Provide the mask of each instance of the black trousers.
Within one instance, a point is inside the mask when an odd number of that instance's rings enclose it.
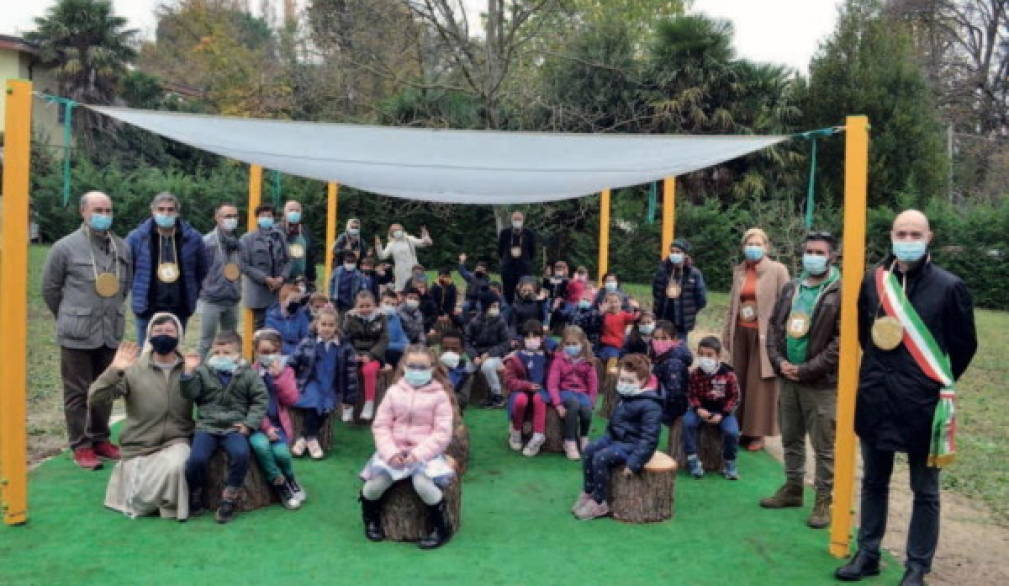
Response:
[[[515,291],[518,282],[522,277],[530,274],[529,263],[524,261],[505,261],[502,265],[502,291],[508,304],[512,303],[514,299]]]
[[[69,443],[71,449],[86,447],[109,439],[109,420],[112,408],[111,401],[104,405],[89,408],[87,399],[89,387],[94,381],[110,364],[117,350],[104,347],[93,349],[73,349],[61,347],[61,375],[63,382],[64,409]]]
[[[940,517],[939,478],[939,469],[926,466],[927,454],[908,454],[911,487],[913,494],[913,506],[906,548],[906,567],[916,567],[926,572],[930,570],[938,539]],[[861,498],[861,520],[858,536],[858,549],[873,558],[879,559],[880,545],[886,529],[888,506],[889,486],[893,468],[894,451],[878,450],[864,441],[862,445],[863,471]]]

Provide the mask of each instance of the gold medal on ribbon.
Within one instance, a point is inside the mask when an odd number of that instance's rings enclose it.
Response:
[[[672,282],[666,287],[666,292],[667,298],[675,299],[680,297],[682,290],[680,283],[676,282]]]
[[[161,282],[168,283],[173,283],[178,280],[180,273],[177,263],[165,262],[159,264],[157,271],[158,278]]]
[[[119,293],[120,287],[119,278],[115,273],[105,272],[97,275],[95,282],[95,287],[96,291],[101,297],[108,298],[112,297]]]
[[[522,254],[522,250],[520,246],[515,246],[511,247],[511,254],[513,258],[520,258]]]
[[[804,312],[798,311],[793,311],[788,317],[786,330],[788,335],[795,339],[801,339],[809,332],[811,324],[811,319],[809,315]]]
[[[299,243],[291,243],[288,248],[288,254],[291,258],[300,259],[305,256],[305,251],[304,246]]]
[[[238,264],[234,263],[226,263],[223,268],[223,275],[228,281],[235,282],[240,278],[241,272]]]
[[[756,321],[758,317],[757,307],[756,302],[751,300],[752,301],[746,301],[741,304],[739,312],[739,317],[742,321],[747,323]]]
[[[875,320],[871,329],[871,337],[875,345],[882,350],[889,351],[895,349],[901,344],[904,332],[904,328],[898,319],[890,316],[883,316]]]

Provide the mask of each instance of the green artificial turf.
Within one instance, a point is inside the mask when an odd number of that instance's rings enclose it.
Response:
[[[220,526],[208,515],[184,523],[154,518],[132,520],[101,506],[111,465],[99,473],[76,470],[66,452],[35,469],[30,476],[30,521],[26,526],[0,528],[0,582],[7,584],[326,584],[566,584],[584,586],[599,584],[715,584],[832,584],[832,570],[840,563],[827,553],[827,532],[807,529],[803,522],[810,508],[769,511],[758,508],[758,499],[771,493],[782,481],[781,466],[765,453],[740,453],[740,480],[732,483],[713,473],[698,481],[682,473],[677,477],[674,519],[656,525],[627,525],[608,519],[580,522],[568,512],[580,488],[580,466],[552,453],[528,459],[507,449],[503,411],[467,411],[472,443],[470,468],[464,479],[462,528],[447,546],[437,551],[419,551],[413,544],[365,541],[356,497],[360,482],[356,475],[373,449],[368,429],[337,426],[333,449],[323,461],[298,461],[295,468],[310,498],[301,510],[290,512],[278,506],[240,515],[230,525]],[[896,583],[900,570],[891,560],[883,575],[866,583]],[[600,433],[606,421],[597,419],[592,434]]]

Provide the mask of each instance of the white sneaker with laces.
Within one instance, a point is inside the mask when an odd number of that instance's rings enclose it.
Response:
[[[350,405],[345,405],[342,409],[342,414],[341,418],[344,423],[348,423],[352,421],[353,417],[354,406]]]
[[[564,451],[566,456],[568,460],[577,461],[581,459],[581,458],[576,441],[572,440],[565,440],[563,446]]]
[[[582,436],[579,440],[579,449],[583,454],[587,447],[590,442],[589,436]]]
[[[291,450],[291,454],[295,457],[302,457],[306,450],[306,441],[304,437],[298,437],[294,444],[292,445]]]
[[[509,447],[514,451],[522,451],[522,439],[520,430],[510,429],[509,438]]]
[[[369,421],[373,418],[374,414],[374,401],[366,401],[362,410],[360,417],[361,420]]]
[[[533,435],[523,450],[523,455],[527,457],[533,457],[537,455],[545,441],[545,435],[540,433],[534,433]]]
[[[318,460],[324,458],[324,453],[317,439],[313,438],[306,441],[306,446],[309,453],[312,459]]]

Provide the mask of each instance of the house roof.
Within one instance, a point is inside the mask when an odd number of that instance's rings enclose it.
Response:
[[[20,37],[0,34],[0,50],[11,50],[24,53],[28,53],[32,55],[38,55],[38,48],[33,44]]]

